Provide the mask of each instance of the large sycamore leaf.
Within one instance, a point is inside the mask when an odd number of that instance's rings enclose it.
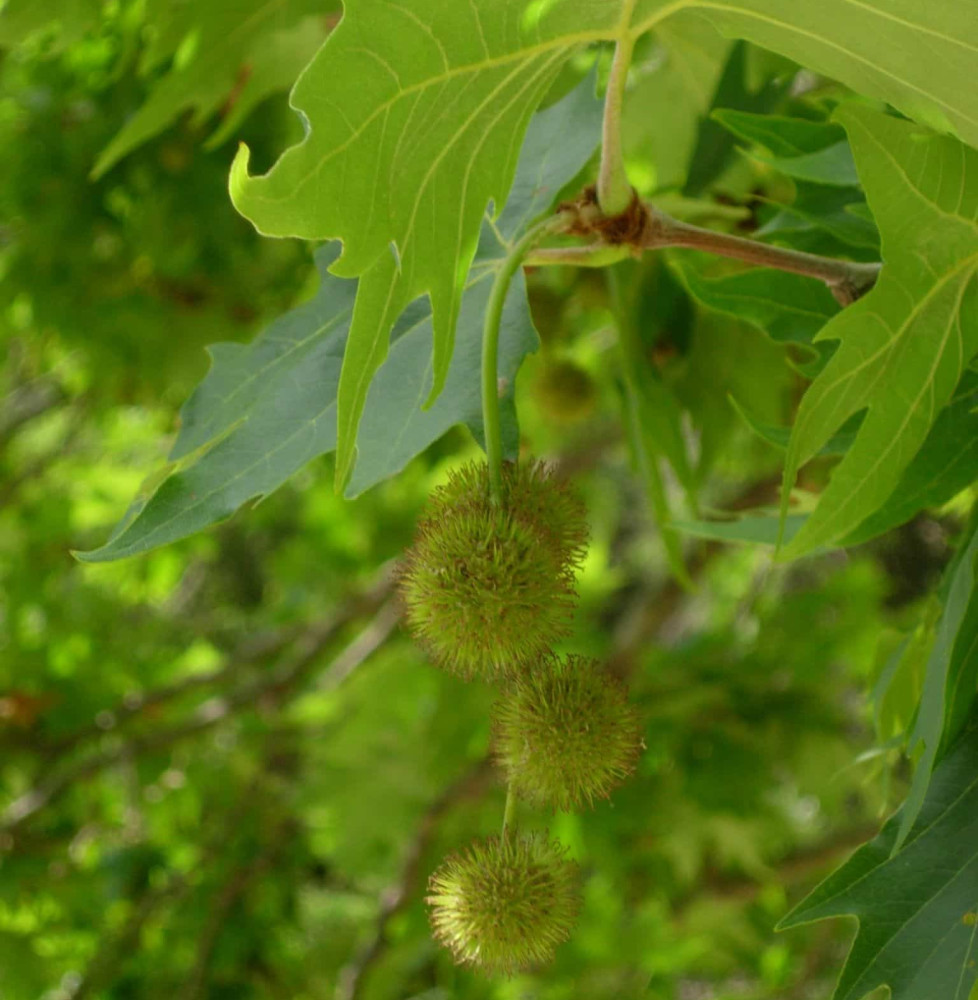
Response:
[[[206,139],[205,148],[214,149],[234,137],[252,110],[270,95],[287,91],[294,83],[300,72],[312,58],[328,34],[332,21],[330,17],[319,14],[301,19],[292,26],[264,34],[249,54],[247,63],[243,66],[231,97],[222,105],[220,126]],[[243,85],[237,85],[243,79]]]
[[[358,282],[333,276],[326,270],[338,254],[334,243],[316,253],[322,282],[315,299],[278,319],[251,344],[213,344],[211,370],[183,408],[181,431],[172,451],[169,465],[148,483],[106,545],[79,557],[86,561],[105,561],[129,556],[180,539],[225,518],[247,501],[269,494],[308,461],[335,449],[337,388]],[[462,423],[481,436],[480,361],[483,317],[492,281],[508,249],[591,157],[599,139],[601,111],[591,78],[557,104],[536,116],[529,129],[509,202],[497,221],[485,220],[479,249],[463,291],[458,343],[444,393],[428,411],[419,409],[431,386],[431,315],[427,303],[419,299],[404,312],[393,333],[390,354],[370,388],[370,405],[359,430],[358,459],[347,492],[353,496],[402,469],[409,460],[452,427]],[[513,401],[514,377],[523,358],[538,345],[519,272],[504,305],[500,340],[499,375],[503,384],[502,409],[504,440],[511,458],[517,454],[518,438]]]
[[[787,513],[789,494],[800,465],[813,456],[846,419],[862,410],[867,411],[854,444],[837,468],[811,516],[783,553],[793,558],[844,537],[884,503],[926,438],[941,408],[948,403],[978,343],[978,154],[952,138],[939,136],[920,126],[859,107],[847,107],[838,116],[848,132],[870,206],[881,233],[884,265],[879,281],[869,293],[827,324],[815,339],[841,341],[835,354],[804,396],[796,418],[785,467],[782,512]]]
[[[908,741],[908,751],[917,757],[912,784],[902,810],[896,843],[898,848],[908,834],[923,805],[941,749],[955,736],[974,699],[976,670],[978,666],[978,644],[975,639],[978,628],[978,594],[975,587],[975,561],[978,556],[978,531],[974,531],[968,544],[950,568],[943,588],[945,592],[942,613],[936,628],[936,637],[927,662],[921,698],[914,726]]]
[[[391,327],[410,301],[427,292],[433,307],[433,381],[429,402],[439,394],[447,376],[462,293],[487,201],[504,204],[520,142],[531,114],[564,62],[588,43],[635,38],[684,10],[702,13],[727,35],[745,37],[931,122],[957,129],[967,140],[978,143],[978,123],[971,96],[978,23],[964,4],[913,4],[908,0],[823,0],[817,5],[781,0],[348,0],[341,24],[297,82],[291,99],[310,126],[304,141],[286,152],[266,176],[249,177],[247,149],[242,149],[232,168],[230,186],[234,203],[264,234],[344,241],[344,256],[331,268],[336,275],[361,278],[338,396],[338,478],[342,481],[352,468],[354,443],[370,380],[385,358]]]
[[[223,105],[237,87],[234,104],[242,102],[236,113],[232,105],[233,122],[240,121],[242,111],[272,92],[290,87],[326,36],[331,20],[329,15],[339,13],[339,0],[151,0],[146,17],[155,34],[144,56],[141,69],[148,73],[173,60],[168,70],[151,91],[150,96],[101,153],[92,172],[97,178],[144,141],[168,127],[183,111],[192,109],[196,121],[203,122]],[[221,139],[230,131],[225,125],[220,132]]]
[[[927,797],[906,840],[894,854],[900,813],[891,819],[875,839],[858,850],[842,867],[832,874],[780,923],[779,930],[831,917],[848,916],[857,918],[860,926],[834,994],[834,1000],[859,1000],[879,986],[888,985],[891,1000],[967,1000],[978,971],[978,728],[974,719],[933,775]]]

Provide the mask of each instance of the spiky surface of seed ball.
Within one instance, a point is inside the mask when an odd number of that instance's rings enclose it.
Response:
[[[575,654],[562,659],[550,654],[522,674],[502,696],[493,708],[493,752],[514,793],[534,803],[565,811],[608,797],[612,789],[632,774],[643,745],[640,720],[634,707],[629,704],[625,687],[596,661]]]
[[[551,962],[556,947],[568,938],[575,923],[580,904],[578,865],[566,859],[564,850],[541,834],[491,837],[473,842],[465,851],[450,856],[430,878],[427,901],[435,939],[451,950],[457,963],[478,967],[489,974],[510,974]]]
[[[446,484],[433,492],[413,545],[402,563],[399,586],[407,627],[437,665],[466,677],[479,676],[490,681],[512,675],[544,653],[566,632],[576,600],[575,573],[585,553],[587,529],[583,505],[563,482],[550,475],[543,465],[530,462],[503,466],[503,502],[491,499],[487,465],[471,463],[454,473]]]

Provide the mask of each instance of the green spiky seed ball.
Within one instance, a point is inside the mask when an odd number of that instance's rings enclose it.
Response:
[[[493,709],[493,752],[514,793],[529,801],[565,812],[607,797],[613,789],[632,773],[643,746],[641,724],[636,710],[629,704],[625,687],[595,660],[573,655],[561,659],[552,655],[546,656],[515,680]]]
[[[539,370],[533,383],[534,394],[544,413],[559,423],[569,424],[582,420],[593,412],[596,399],[596,389],[594,381],[587,371],[571,361],[546,362]]]
[[[435,938],[452,951],[457,963],[477,967],[491,975],[508,975],[551,962],[556,947],[570,936],[580,905],[578,865],[566,859],[564,850],[540,834],[492,837],[474,842],[463,852],[450,856],[430,878],[427,902]]]
[[[576,598],[574,577],[585,551],[587,532],[584,507],[563,482],[553,477],[541,463],[504,464],[502,504],[491,498],[487,465],[469,464],[452,475],[446,484],[433,492],[412,548],[405,554],[399,585],[407,627],[437,665],[463,676],[492,680],[514,675],[525,664],[535,660],[566,632]]]

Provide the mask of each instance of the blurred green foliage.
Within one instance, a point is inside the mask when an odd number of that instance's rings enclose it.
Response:
[[[592,813],[521,816],[564,841],[586,871],[582,924],[550,970],[492,982],[455,967],[430,939],[422,900],[426,875],[459,844],[498,828],[504,792],[486,761],[491,690],[436,672],[398,629],[389,576],[431,487],[477,450],[466,431],[454,429],[399,474],[351,503],[334,495],[327,461],[316,461],[270,498],[206,533],[125,562],[83,567],[69,553],[99,545],[145,477],[162,464],[179,406],[206,367],[205,342],[243,338],[310,293],[315,278],[309,251],[295,242],[262,240],[233,210],[225,192],[231,147],[201,148],[216,123],[178,122],[92,182],[95,158],[144,100],[152,81],[138,71],[145,32],[137,4],[111,3],[67,45],[43,30],[5,52],[0,67],[0,311],[4,362],[0,429],[0,998],[174,998],[393,1000],[632,1000],[791,1000],[829,995],[851,931],[831,923],[776,937],[772,927],[808,887],[872,834],[908,779],[890,739],[910,723],[899,695],[920,688],[911,660],[887,695],[886,727],[876,734],[866,693],[880,672],[879,638],[915,629],[960,524],[960,513],[920,518],[869,546],[782,566],[764,550],[686,539],[683,553],[696,588],[687,593],[674,582],[621,431],[607,289],[599,275],[558,271],[530,275],[530,303],[545,347],[521,372],[517,395],[525,451],[560,462],[587,500],[593,535],[572,648],[603,659],[629,683],[645,723],[646,750],[637,777]],[[695,421],[695,477],[703,507],[751,508],[774,501],[781,455],[738,419],[727,396],[746,401],[757,420],[783,426],[802,386],[790,348],[747,324],[695,306],[674,272],[655,259],[632,269],[643,351],[680,408]],[[704,184],[721,198],[678,198],[696,136],[671,145],[666,116],[634,124],[632,157],[645,164],[648,191],[734,227],[791,181],[734,155]],[[670,43],[720,79],[728,46],[692,35],[655,41],[637,70],[640,88],[669,96],[678,85]],[[266,100],[239,126],[261,167],[295,136],[296,124],[281,93]],[[561,405],[540,366],[571,361],[586,378],[587,407]],[[756,88],[739,88],[748,112],[787,70],[748,47]],[[781,86],[780,111],[819,117],[823,93],[792,97]],[[712,89],[687,97],[697,115],[708,111]],[[681,508],[679,485],[667,478],[669,499]]]

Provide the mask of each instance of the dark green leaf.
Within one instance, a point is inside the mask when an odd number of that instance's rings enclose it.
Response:
[[[779,517],[772,515],[746,515],[736,520],[728,521],[679,520],[672,523],[676,530],[698,537],[716,541],[768,545],[773,546],[778,542]],[[793,537],[805,521],[805,515],[789,515],[785,528],[785,538]]]
[[[756,151],[749,154],[759,161],[793,178],[814,183],[836,186],[857,186],[859,180],[844,131],[838,124],[818,122],[772,115],[760,115],[720,110],[714,113],[716,120],[726,129],[735,135],[770,151],[770,156]]]
[[[832,346],[814,343],[818,331],[840,310],[838,304],[824,284],[791,273],[758,268],[713,277],[706,275],[697,262],[708,260],[702,255],[674,255],[675,266],[690,294],[708,308],[752,323],[776,342],[800,344],[811,359],[799,367],[809,377],[813,377],[824,367],[832,353]]]
[[[310,460],[336,448],[336,392],[358,283],[334,277],[328,270],[339,252],[335,243],[319,251],[320,291],[314,300],[278,320],[250,345],[220,344],[212,346],[212,369],[182,410],[183,425],[168,466],[150,481],[106,546],[80,557],[90,562],[118,559],[176,540],[227,517],[247,501],[268,494]],[[534,118],[509,202],[495,225],[485,222],[479,252],[469,276],[461,306],[459,344],[452,361],[445,394],[426,412],[419,409],[431,382],[431,316],[426,303],[412,305],[394,331],[392,348],[371,389],[372,404],[360,428],[357,466],[347,492],[354,495],[400,470],[416,454],[459,422],[480,429],[479,371],[483,313],[493,278],[504,253],[498,238],[513,239],[539,214],[591,156],[600,132],[600,105],[593,96],[593,79],[588,79],[559,103]],[[504,429],[512,455],[518,440],[512,401],[515,374],[523,357],[537,345],[521,277],[516,277],[506,301],[501,332],[499,374],[506,384],[503,406]]]
[[[766,148],[775,158],[793,158],[811,154],[847,141],[845,131],[838,123],[822,122],[792,117],[749,113],[745,111],[722,108],[713,112],[712,117],[734,135],[748,142]]]
[[[940,612],[939,602],[931,601],[920,625],[913,633],[898,640],[892,648],[877,650],[877,656],[886,655],[869,698],[874,705],[874,723],[878,740],[884,744],[892,740],[903,746],[917,710],[922,689],[927,659],[933,642],[933,630]],[[885,635],[880,646],[887,646],[893,637]]]
[[[738,414],[756,435],[781,450],[786,450],[790,442],[791,428],[772,425],[759,420],[743,405],[731,396],[731,403]],[[818,454],[824,456],[840,456],[848,450],[856,436],[863,414],[855,414],[822,448]]]
[[[951,739],[970,707],[975,691],[974,680],[978,657],[975,641],[978,636],[978,621],[973,616],[978,613],[978,600],[975,596],[975,560],[978,555],[978,531],[974,531],[962,556],[950,567],[949,583],[941,617],[937,624],[935,641],[928,658],[921,699],[914,727],[908,741],[908,754],[919,754],[911,787],[903,807],[896,842],[897,848],[908,835],[923,805],[941,747]]]
[[[843,141],[816,152],[792,157],[771,157],[754,154],[755,159],[795,179],[826,185],[846,187],[855,186],[860,182],[848,143]]]
[[[757,159],[787,174],[797,180],[794,202],[784,206],[754,234],[758,237],[770,236],[793,245],[799,233],[810,234],[812,230],[824,229],[843,244],[869,249],[878,255],[879,241],[872,218],[865,205],[844,129],[837,123],[767,115],[756,115],[730,111],[717,111],[713,116],[733,134],[768,151],[771,155],[752,154]],[[838,255],[840,250],[832,247],[800,246],[797,248]]]
[[[757,238],[767,238],[802,249],[827,255],[851,257],[858,260],[879,260],[879,234],[860,189],[812,184],[800,181],[795,184],[795,199],[791,204],[778,206],[779,211],[754,233]],[[819,233],[827,234],[832,240],[821,244],[813,242]]]
[[[942,753],[961,730],[974,703],[978,684],[978,587],[973,586],[956,638],[951,657],[951,665],[948,671]]]
[[[846,539],[846,545],[859,544],[911,519],[918,511],[945,503],[978,479],[978,373],[969,370],[965,372],[952,400],[940,413],[920,450],[905,471],[889,500]]]
[[[978,898],[978,729],[973,723],[934,774],[927,796],[903,845],[897,847],[897,831],[903,816],[894,816],[875,839],[857,851],[841,868],[831,875],[781,922],[779,930],[831,917],[852,916],[860,922],[858,932],[834,995],[834,1000],[858,1000],[881,985],[888,986],[892,1000],[967,1000],[977,975],[976,907]]]
[[[789,81],[768,80],[757,92],[749,90],[746,80],[747,44],[738,41],[731,51],[713,97],[711,107],[715,109],[733,109],[746,112],[772,109],[786,91]],[[720,175],[730,159],[734,149],[733,139],[729,132],[714,121],[717,111],[701,119],[683,194],[688,197],[694,197],[702,193],[716,177]]]

